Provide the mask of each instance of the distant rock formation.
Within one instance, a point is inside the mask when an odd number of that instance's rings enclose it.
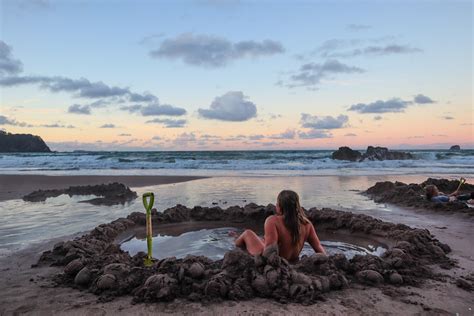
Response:
[[[332,153],[332,159],[338,160],[359,161],[362,159],[362,155],[359,151],[353,150],[351,148],[344,146],[345,147],[341,147],[336,151]]]
[[[450,151],[460,151],[461,149],[462,148],[458,145],[454,145],[450,147]]]
[[[411,153],[405,152],[393,151],[389,151],[388,148],[384,147],[377,147],[369,146],[366,152],[363,156],[363,160],[367,159],[372,161],[379,160],[400,160],[413,159],[413,155]]]
[[[50,148],[46,144],[41,138],[41,137],[29,134],[14,134],[8,133],[4,131],[0,131],[0,152],[51,152]]]
[[[414,158],[412,154],[407,152],[390,151],[385,147],[377,147],[369,146],[366,151],[366,153],[362,154],[358,151],[352,149],[348,147],[341,147],[336,151],[332,155],[332,159],[341,160],[354,161],[358,161],[360,162],[366,160],[374,161],[389,160],[401,160],[412,159]]]

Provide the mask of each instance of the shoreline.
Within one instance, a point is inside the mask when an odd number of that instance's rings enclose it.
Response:
[[[0,202],[15,199],[20,199],[25,195],[40,189],[44,190],[49,189],[62,189],[71,186],[105,184],[114,182],[118,182],[130,187],[141,187],[155,185],[171,184],[185,182],[195,180],[209,178],[202,176],[161,176],[125,175],[67,175],[54,176],[48,175],[0,174]]]

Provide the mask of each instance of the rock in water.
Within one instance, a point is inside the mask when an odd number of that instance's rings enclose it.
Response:
[[[450,151],[460,151],[461,149],[459,145],[454,145],[450,147]]]
[[[356,161],[358,161],[362,158],[362,154],[358,151],[352,150],[351,148],[347,147],[338,147],[340,148],[336,151],[332,153],[332,159],[339,160]]]
[[[340,160],[355,161],[361,161],[368,160],[373,161],[380,160],[399,160],[414,159],[413,155],[407,152],[395,151],[391,151],[384,147],[377,147],[369,146],[366,151],[366,153],[362,154],[358,151],[353,150],[348,147],[341,147],[336,151],[332,155],[332,159]]]
[[[41,137],[29,134],[14,134],[8,133],[4,131],[0,131],[0,152],[51,152],[50,148],[46,144],[41,138]]]
[[[400,160],[413,159],[413,157],[410,153],[397,151],[389,151],[388,148],[384,147],[378,147],[368,146],[366,153],[362,156],[362,161],[367,159],[372,161],[379,160]]]

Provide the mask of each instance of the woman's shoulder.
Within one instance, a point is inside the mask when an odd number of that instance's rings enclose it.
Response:
[[[278,221],[281,216],[275,215],[271,215],[267,217],[265,221],[266,222],[270,223]]]

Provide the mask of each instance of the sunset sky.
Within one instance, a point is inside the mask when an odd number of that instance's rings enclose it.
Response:
[[[346,145],[362,149],[369,145],[381,145],[393,148],[447,148],[455,143],[467,148],[474,148],[472,89],[473,60],[472,1],[128,1],[92,1],[0,0],[0,128],[9,132],[39,134],[53,150],[140,150],[331,149]]]

